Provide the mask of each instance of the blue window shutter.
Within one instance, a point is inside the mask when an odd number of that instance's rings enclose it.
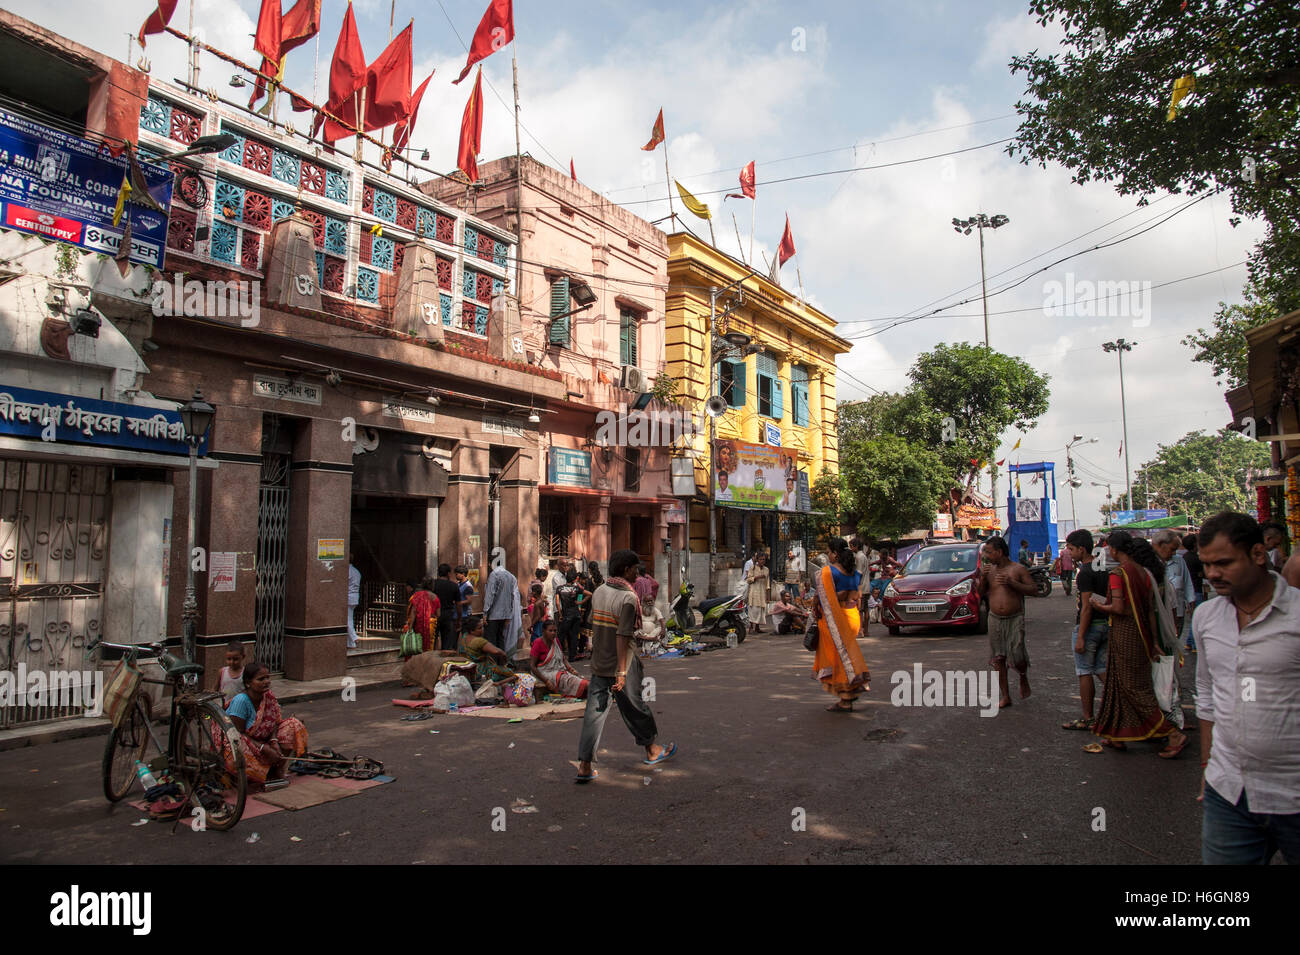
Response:
[[[783,420],[784,414],[784,406],[782,382],[779,378],[774,378],[772,384],[772,408],[773,412],[772,417],[779,421]]]
[[[808,426],[808,398],[806,385],[799,382],[792,381],[791,387],[792,397],[792,415],[793,423],[798,426]]]
[[[733,382],[730,399],[730,407],[743,408],[746,403],[746,366],[744,360],[731,362]]]
[[[572,316],[563,314],[570,310],[569,278],[565,276],[555,280],[551,287],[551,303],[550,316],[564,315],[562,318],[554,318],[551,324],[549,338],[549,344],[570,347],[570,320]]]

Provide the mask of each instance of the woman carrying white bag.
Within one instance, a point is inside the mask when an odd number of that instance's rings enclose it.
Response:
[[[1110,575],[1106,598],[1094,593],[1091,599],[1095,608],[1109,615],[1110,632],[1107,674],[1099,712],[1093,731],[1112,749],[1125,751],[1127,742],[1167,737],[1168,745],[1158,754],[1164,758],[1175,758],[1187,744],[1188,738],[1181,730],[1181,708],[1175,691],[1173,666],[1176,643],[1172,618],[1159,593],[1164,580],[1164,566],[1147,541],[1118,530],[1107,538],[1111,555],[1119,564]],[[1091,752],[1102,752],[1102,744],[1094,743],[1084,748]]]

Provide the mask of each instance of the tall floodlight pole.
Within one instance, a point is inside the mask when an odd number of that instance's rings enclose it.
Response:
[[[956,218],[951,219],[956,232],[969,235],[973,229],[978,230],[979,238],[984,331],[984,345],[990,347],[987,301],[987,291],[983,232],[985,228],[996,229],[1008,224],[1010,218],[1002,213],[989,216],[981,212],[964,220]],[[997,472],[992,470],[990,477],[991,485],[991,494],[995,519],[998,506],[997,493]],[[1010,522],[1010,517],[1008,513],[1008,527]]]
[[[1126,414],[1126,407],[1123,372],[1123,354],[1127,351],[1131,351],[1137,343],[1120,338],[1112,342],[1107,342],[1102,345],[1104,351],[1118,353],[1121,394],[1121,406],[1123,430],[1123,441],[1126,477],[1126,491],[1128,498],[1128,510],[1133,511],[1133,503],[1130,468],[1129,463],[1129,443],[1127,435]]]
[[[1111,483],[1107,482],[1099,482],[1093,481],[1091,486],[1105,487],[1107,491],[1107,512],[1108,510],[1107,526],[1113,526],[1114,522],[1113,517],[1113,511],[1111,487]]]

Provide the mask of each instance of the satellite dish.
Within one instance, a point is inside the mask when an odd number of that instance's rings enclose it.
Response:
[[[716,418],[725,414],[729,407],[728,402],[721,395],[713,395],[707,401],[705,407],[706,413],[711,417]]]

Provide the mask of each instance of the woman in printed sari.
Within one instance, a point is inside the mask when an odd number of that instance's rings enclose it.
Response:
[[[468,618],[467,626],[462,635],[459,647],[460,652],[476,665],[476,675],[480,682],[489,681],[499,685],[517,680],[518,675],[507,666],[507,657],[504,651],[487,641],[484,635],[484,623],[482,613]]]
[[[869,672],[857,643],[860,629],[859,600],[860,575],[856,572],[855,557],[844,538],[831,538],[828,547],[829,562],[813,571],[816,594],[815,615],[818,621],[819,636],[815,653],[813,677],[821,682],[826,691],[838,697],[838,701],[827,708],[831,712],[852,712],[854,700],[864,691],[869,691]]]
[[[422,638],[422,651],[427,652],[434,648],[437,620],[440,610],[440,600],[432,593],[433,581],[431,577],[425,577],[410,597],[405,627],[418,633]]]
[[[531,672],[535,678],[553,692],[572,698],[586,699],[588,684],[566,660],[561,642],[558,638],[558,630],[554,620],[544,620],[542,634],[531,646]]]
[[[265,664],[253,662],[246,665],[243,671],[244,691],[233,698],[226,711],[235,727],[239,731],[247,778],[254,783],[263,784],[269,779],[283,778],[288,761],[307,752],[308,733],[302,722],[294,717],[283,718],[279,702],[271,690],[269,669]],[[228,747],[222,747],[228,758],[228,766],[233,773]]]
[[[1157,629],[1158,589],[1163,579],[1164,565],[1147,541],[1120,530],[1108,536],[1109,555],[1120,564],[1109,576],[1108,598],[1095,593],[1091,598],[1094,607],[1110,616],[1109,653],[1103,695],[1093,732],[1102,738],[1105,746],[1123,751],[1128,741],[1168,738],[1167,746],[1157,754],[1165,758],[1177,757],[1189,740],[1162,712],[1152,684],[1152,664],[1161,654]],[[1091,752],[1102,752],[1102,744],[1094,743],[1084,748]]]

